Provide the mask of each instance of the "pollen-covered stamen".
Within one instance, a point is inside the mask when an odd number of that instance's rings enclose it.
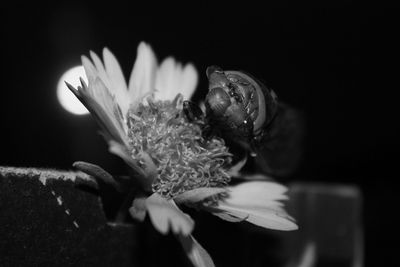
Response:
[[[167,198],[171,198],[186,191],[201,187],[224,187],[229,181],[231,176],[226,172],[231,162],[231,156],[223,140],[216,137],[209,139],[203,139],[201,127],[197,124],[188,122],[182,111],[182,107],[174,101],[154,101],[148,98],[148,105],[140,105],[134,110],[130,110],[128,115],[129,125],[129,136],[131,148],[131,155],[141,163],[145,165],[145,161],[140,161],[140,156],[144,152],[151,157],[157,169],[157,177],[154,181],[152,187],[153,191],[158,193]]]

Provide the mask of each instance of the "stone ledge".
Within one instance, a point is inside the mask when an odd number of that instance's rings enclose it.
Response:
[[[37,179],[38,178],[40,182],[44,185],[46,185],[47,181],[52,179],[57,180],[70,181],[74,182],[76,179],[79,184],[79,180],[89,182],[89,183],[95,181],[89,177],[91,176],[81,172],[67,171],[62,171],[54,169],[29,168],[29,167],[24,168],[22,167],[6,167],[0,166],[0,176],[3,177],[28,178],[33,178]],[[95,183],[92,184],[95,185]]]
[[[117,225],[107,223],[99,197],[93,190],[97,185],[88,175],[78,172],[31,168],[0,167],[0,266],[130,266],[134,265],[135,237],[136,233],[134,225]],[[85,187],[90,190],[83,190],[78,187]]]

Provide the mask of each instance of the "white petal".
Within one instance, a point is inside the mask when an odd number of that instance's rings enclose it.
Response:
[[[120,106],[124,116],[125,116],[128,110],[130,102],[129,100],[126,82],[121,68],[117,60],[113,54],[107,48],[103,48],[103,56],[106,72],[108,76],[110,83],[110,87],[108,87],[113,95],[116,97],[117,102]]]
[[[111,86],[110,81],[107,74],[104,66],[100,58],[92,51],[90,51],[90,55],[96,69],[97,73],[97,74],[104,83],[107,88],[110,88]]]
[[[98,76],[91,76],[95,71],[94,67],[87,58],[83,57],[83,63],[89,77],[89,86],[86,86],[84,82],[81,79],[82,86],[77,90],[67,83],[68,87],[86,107],[102,128],[104,134],[107,140],[111,139],[126,145],[128,143],[123,121],[123,118],[120,112],[119,107],[112,97],[102,81]]]
[[[157,64],[157,60],[153,51],[149,45],[141,41],[137,49],[137,56],[132,72],[130,76],[128,89],[131,102],[134,105],[142,101],[143,97],[144,97],[150,94],[154,91],[155,79]]]
[[[202,187],[204,188],[199,188],[187,191],[181,194],[176,196],[174,199],[175,202],[179,204],[180,203],[195,203],[204,200],[204,199],[220,193],[226,192],[226,189],[222,188],[210,188]]]
[[[217,210],[212,210],[208,209],[212,214],[226,221],[231,222],[241,222],[246,220],[248,216],[247,217],[247,213],[237,214],[232,214],[225,211]],[[237,216],[241,216],[242,217],[237,217]]]
[[[198,73],[195,68],[193,64],[188,64],[183,68],[182,79],[180,88],[180,92],[184,97],[184,99],[191,99],[192,96],[197,86],[198,80]]]
[[[106,131],[113,132],[115,129],[118,133],[119,137],[111,136],[118,141],[122,141],[125,145],[127,144],[126,125],[124,122],[124,115],[119,104],[116,100],[114,96],[105,84],[110,82],[107,78],[107,74],[104,73],[104,69],[98,57],[92,52],[92,58],[97,66],[93,65],[91,61],[87,57],[83,56],[81,58],[89,83],[87,87],[81,89],[86,92],[82,95],[83,104],[93,113],[102,113],[95,105],[88,97],[89,95],[101,108],[105,114],[94,114],[93,115],[98,118],[101,125],[107,128],[116,128],[114,129],[106,129]],[[87,105],[91,105],[93,107],[87,107]],[[106,115],[107,118],[103,117]]]
[[[288,190],[286,187],[280,184],[272,182],[262,181],[253,181],[251,182],[246,182],[229,188],[230,192],[228,200],[229,200],[229,203],[236,205],[247,205],[263,207],[268,203],[277,201],[278,200],[284,200],[288,198],[284,193]]]
[[[244,219],[249,222],[258,226],[270,229],[288,231],[294,230],[298,229],[297,225],[293,222],[293,218],[290,217],[283,209],[279,207],[275,208],[271,207],[267,208],[266,206],[265,208],[246,206],[239,206],[228,203],[223,202],[218,205],[217,208],[220,212],[224,212],[231,216]]]
[[[91,80],[95,80],[98,75],[97,71],[95,67],[92,63],[86,56],[82,56],[81,59],[82,64],[85,70],[85,72],[89,82],[89,84]]]
[[[212,208],[216,210],[213,214],[225,219],[231,220],[240,219],[245,220],[256,225],[267,228],[272,229],[289,231],[297,229],[297,225],[294,223],[294,219],[287,214],[283,208],[283,204],[279,200],[288,199],[285,194],[287,188],[279,184],[271,182],[255,181],[253,182],[246,182],[230,188],[229,196],[219,202],[218,206]]]
[[[150,219],[153,225],[159,232],[163,234],[167,234],[171,228],[173,233],[177,234],[181,234],[187,236],[191,233],[194,227],[194,223],[192,219],[186,214],[181,211],[175,204],[172,200],[169,201],[164,198],[158,194],[154,192],[150,197],[146,199],[146,207],[149,213]]]
[[[272,181],[275,180],[271,177],[267,176],[263,174],[247,174],[239,173],[237,176],[233,177],[241,180],[252,181]]]
[[[172,57],[167,57],[161,64],[157,72],[156,83],[155,85],[156,89],[155,95],[155,99],[162,100],[171,100],[179,93],[183,95],[185,99],[190,99],[194,92],[197,85],[198,79],[198,74],[196,70],[192,64],[188,64],[183,68],[181,64],[175,61]]]
[[[96,102],[100,104],[114,125],[114,126],[118,131],[122,140],[124,141],[124,144],[128,144],[127,139],[127,132],[126,125],[124,121],[124,115],[120,112],[122,112],[119,105],[104,84],[100,78],[96,78],[91,84],[89,80],[89,88],[91,92],[92,96]]]
[[[191,261],[195,267],[213,267],[215,266],[210,256],[204,248],[196,241],[192,235],[186,236],[179,235],[178,238],[180,241],[188,257]]]
[[[104,65],[98,56],[94,52],[90,51],[90,55],[94,65],[85,57],[82,58],[83,65],[86,66],[85,70],[89,69],[96,77],[100,78],[103,83],[110,93],[116,100],[124,117],[126,115],[129,105],[129,100],[128,96],[126,83],[120,66],[114,55],[106,48],[103,51]]]
[[[161,64],[157,71],[155,87],[156,90],[154,94],[155,99],[160,100],[171,100],[175,97],[179,90],[180,86],[180,77],[181,71],[178,65],[172,57],[167,57]]]

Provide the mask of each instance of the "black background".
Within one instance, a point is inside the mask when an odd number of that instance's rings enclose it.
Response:
[[[80,64],[80,56],[92,50],[100,54],[104,46],[109,47],[118,58],[126,75],[130,73],[136,53],[137,44],[142,40],[149,42],[160,60],[171,54],[181,61],[194,63],[201,76],[196,97],[201,98],[206,92],[207,85],[205,70],[208,65],[217,64],[226,69],[243,69],[261,78],[274,89],[283,101],[305,111],[308,126],[304,161],[298,172],[285,183],[296,180],[352,184],[358,184],[364,195],[364,214],[366,241],[366,266],[377,266],[397,258],[398,244],[395,230],[400,222],[397,218],[397,189],[399,141],[398,118],[399,96],[398,91],[399,31],[398,10],[378,9],[359,10],[348,7],[324,9],[302,9],[295,7],[264,9],[249,5],[245,8],[233,6],[232,10],[217,9],[211,5],[200,6],[188,4],[175,12],[159,14],[152,13],[155,7],[145,9],[133,6],[74,4],[70,3],[43,7],[16,6],[2,9],[1,24],[1,64],[2,68],[0,108],[1,124],[1,142],[0,165],[48,167],[69,169],[74,161],[83,160],[95,163],[114,173],[124,172],[122,161],[107,153],[106,143],[96,132],[98,128],[90,116],[73,116],[59,106],[56,96],[56,85],[61,74],[70,67]]]

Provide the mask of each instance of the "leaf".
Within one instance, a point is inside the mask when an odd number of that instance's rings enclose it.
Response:
[[[145,203],[151,222],[152,220],[153,225],[159,232],[163,234],[167,234],[171,229],[173,233],[177,234],[181,234],[185,236],[189,235],[192,231],[194,227],[194,223],[192,219],[186,214],[181,211],[175,204],[172,200],[167,200],[158,194],[156,192],[146,199]]]
[[[196,241],[192,235],[185,236],[179,235],[177,235],[177,237],[181,243],[188,257],[191,261],[195,267],[213,267],[215,266],[212,260],[212,259],[206,250]]]
[[[73,167],[74,167],[79,170],[92,176],[97,179],[101,180],[107,184],[112,185],[116,190],[121,191],[120,185],[118,184],[111,174],[110,174],[99,166],[97,165],[81,161],[78,161],[73,163]]]
[[[226,188],[208,188],[204,187],[202,188],[198,188],[191,190],[185,192],[179,195],[174,198],[174,201],[179,204],[182,203],[196,203],[214,195],[226,192]]]

